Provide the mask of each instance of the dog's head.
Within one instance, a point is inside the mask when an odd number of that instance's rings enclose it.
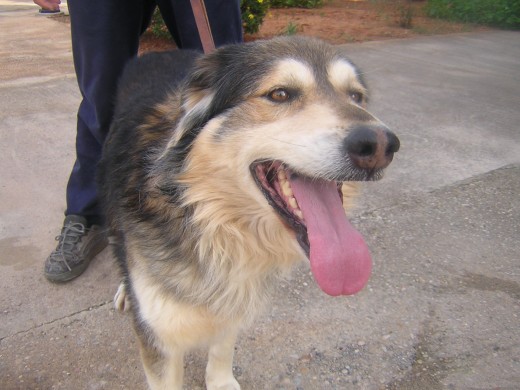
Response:
[[[178,165],[180,181],[188,187],[199,186],[200,202],[219,201],[228,216],[232,207],[248,215],[258,211],[271,221],[282,222],[288,232],[310,259],[315,278],[323,290],[331,295],[350,294],[360,290],[367,282],[371,268],[370,256],[363,239],[347,220],[341,202],[341,183],[347,181],[378,180],[399,148],[399,139],[366,110],[367,89],[360,72],[338,49],[318,40],[292,37],[226,47],[200,59],[188,82],[182,101],[183,117],[179,120],[175,136],[162,156],[165,165]],[[198,197],[192,192],[188,197],[193,200]]]

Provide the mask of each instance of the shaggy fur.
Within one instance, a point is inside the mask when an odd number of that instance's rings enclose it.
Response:
[[[269,41],[224,47],[207,56],[185,51],[147,55],[129,64],[120,84],[115,117],[100,166],[100,186],[112,235],[116,238],[115,253],[125,276],[114,301],[119,308],[131,308],[148,382],[152,389],[181,389],[183,380],[183,356],[186,351],[203,344],[210,348],[205,382],[208,389],[240,389],[232,373],[233,350],[238,331],[248,326],[267,301],[272,284],[297,262],[309,256],[313,249],[306,234],[306,216],[280,189],[296,176],[326,183],[378,179],[398,147],[398,141],[381,123],[365,110],[367,95],[366,86],[357,68],[335,48],[317,40],[298,38],[282,38]],[[343,187],[343,197],[350,198],[350,187]]]

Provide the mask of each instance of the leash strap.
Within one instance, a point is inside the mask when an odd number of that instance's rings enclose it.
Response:
[[[215,50],[215,46],[205,5],[203,0],[190,0],[196,24],[198,30],[202,45],[204,53],[207,54]]]

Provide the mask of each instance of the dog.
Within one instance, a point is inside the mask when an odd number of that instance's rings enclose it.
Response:
[[[371,270],[370,253],[362,237],[347,220],[341,199],[353,197],[351,189],[341,183],[380,179],[400,145],[398,137],[366,110],[367,88],[361,72],[339,49],[319,40],[300,37],[281,37],[270,40],[225,46],[208,55],[187,51],[148,54],[130,63],[121,78],[112,126],[105,144],[100,169],[100,191],[105,204],[108,227],[115,240],[115,255],[122,268],[124,279],[114,300],[118,309],[131,309],[148,384],[151,389],[181,389],[183,381],[183,357],[186,352],[201,345],[209,348],[205,380],[208,389],[241,389],[232,372],[234,345],[240,331],[250,325],[268,299],[273,285],[297,262],[308,258],[315,280],[324,292],[333,296],[356,293],[367,283]]]

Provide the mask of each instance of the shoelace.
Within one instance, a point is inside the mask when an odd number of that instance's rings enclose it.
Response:
[[[69,271],[71,271],[71,267],[69,265],[67,261],[67,257],[74,259],[78,258],[77,254],[73,251],[76,246],[76,244],[80,242],[82,237],[87,230],[83,224],[79,223],[72,223],[63,227],[62,231],[60,235],[55,237],[55,240],[59,242],[58,246],[51,256],[52,259],[63,262],[65,264]]]

